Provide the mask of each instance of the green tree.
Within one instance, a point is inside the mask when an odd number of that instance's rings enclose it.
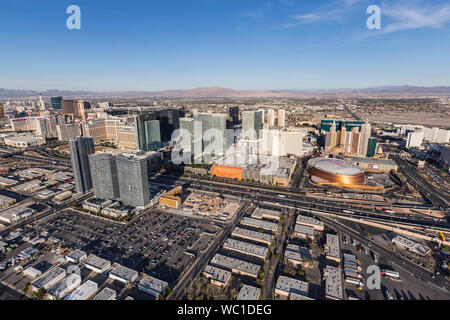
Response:
[[[38,300],[43,300],[47,292],[46,290],[47,289],[41,288],[36,292],[34,293],[34,297]]]

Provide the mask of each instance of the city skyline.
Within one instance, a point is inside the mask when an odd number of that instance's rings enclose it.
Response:
[[[11,89],[27,89],[44,90],[50,88],[65,90],[118,91],[137,90],[153,91],[213,86],[218,86],[242,90],[284,90],[356,88],[390,85],[404,85],[429,86],[450,85],[448,57],[450,48],[449,34],[450,6],[444,1],[384,1],[381,5],[382,30],[369,30],[366,26],[368,1],[337,0],[333,1],[250,1],[246,2],[209,0],[185,3],[180,1],[138,3],[131,8],[124,2],[101,2],[76,1],[81,10],[81,30],[67,30],[66,25],[68,1],[49,1],[38,5],[28,1],[4,1],[0,6],[0,31],[0,40],[4,45],[2,73],[0,87]],[[23,61],[33,64],[24,69]]]

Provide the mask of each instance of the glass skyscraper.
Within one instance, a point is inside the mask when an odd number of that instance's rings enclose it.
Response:
[[[116,161],[114,155],[107,153],[101,153],[95,154],[89,156],[90,167],[94,192],[95,196],[99,198],[104,199],[114,200],[120,198],[119,189],[119,185],[117,168]]]
[[[131,206],[145,206],[150,202],[150,198],[148,180],[148,175],[147,158],[144,157],[120,155],[116,157],[117,168],[119,184],[120,200],[124,203]]]
[[[151,151],[148,147],[154,145],[155,141],[151,133],[155,130],[154,124],[146,125],[146,122],[153,121],[159,121],[160,140],[161,144],[166,143],[171,141],[173,132],[179,128],[179,120],[181,111],[177,109],[169,109],[167,110],[160,110],[142,114],[136,115],[135,118],[137,142],[138,149],[147,151]],[[150,142],[146,140],[149,135],[150,137]]]
[[[93,186],[89,162],[89,155],[95,153],[94,140],[90,137],[80,137],[69,140],[69,144],[70,156],[71,160],[76,190],[77,192],[85,194],[91,190]]]
[[[53,110],[62,110],[62,99],[64,98],[60,97],[52,97],[51,100],[51,102]]]

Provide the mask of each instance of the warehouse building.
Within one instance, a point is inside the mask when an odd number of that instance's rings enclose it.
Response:
[[[211,279],[211,283],[214,285],[221,287],[226,287],[228,284],[231,278],[231,272],[218,268],[214,267],[210,265],[207,265],[203,271],[203,275],[207,278]]]
[[[112,300],[116,300],[116,295],[117,297],[116,291],[107,287],[105,287],[102,291],[95,296],[92,300],[98,300],[103,301]]]
[[[143,278],[138,285],[138,289],[146,293],[155,297],[156,298],[157,298],[159,294],[164,295],[168,286],[168,283],[164,281],[158,279],[144,274]]]
[[[326,258],[332,260],[339,262],[341,261],[340,254],[340,246],[339,239],[338,235],[327,234],[326,237],[326,247],[325,245]]]
[[[288,244],[288,245],[285,252],[285,260],[292,263],[292,264],[296,266],[304,263],[304,259],[310,261],[312,258],[312,251],[308,248],[292,244]]]
[[[31,283],[31,285],[34,291],[38,291],[39,289],[43,288],[47,290],[61,281],[66,277],[66,271],[60,267],[56,267],[51,269],[35,280]]]
[[[87,258],[87,254],[84,251],[77,249],[66,255],[66,260],[73,263],[79,263],[83,261]]]
[[[52,299],[60,299],[64,297],[72,291],[76,289],[80,286],[81,282],[81,277],[74,273],[72,274],[71,274],[48,291],[48,296]]]
[[[275,294],[277,294],[281,296],[289,297],[290,294],[293,293],[304,296],[308,296],[309,288],[309,283],[305,282],[295,279],[283,276],[279,276],[275,287]]]
[[[300,215],[297,217],[296,224],[301,225],[312,227],[317,231],[323,231],[324,229],[324,224],[323,222],[319,220],[308,216]]]
[[[346,157],[341,160],[346,162],[359,167],[365,171],[377,172],[388,173],[392,170],[397,171],[398,167],[396,163],[393,160],[389,159],[361,158],[363,157]]]
[[[236,227],[231,234],[232,236],[264,243],[268,245],[272,242],[273,237],[272,235],[260,232],[242,228],[238,227]]]
[[[25,275],[34,279],[42,275],[42,272],[39,270],[33,267],[28,267],[28,268],[23,271],[23,272]]]
[[[0,209],[2,209],[10,206],[16,202],[16,199],[2,195],[0,195]]]
[[[261,289],[248,285],[243,285],[237,297],[237,300],[258,300],[261,292]]]
[[[103,273],[107,271],[107,270],[111,268],[111,265],[110,261],[101,258],[94,255],[90,255],[85,261],[85,267],[97,273]]]
[[[8,223],[14,223],[20,220],[30,216],[36,211],[32,209],[22,205],[18,205],[20,206],[13,207],[5,210],[0,213],[0,221],[2,221]]]
[[[248,276],[256,278],[260,270],[260,266],[258,265],[237,259],[221,255],[222,254],[216,254],[209,263],[215,265],[231,270],[234,273]]]
[[[98,290],[98,284],[90,280],[88,280],[81,286],[65,298],[64,300],[87,300],[93,296]]]
[[[110,272],[109,277],[110,278],[114,280],[116,280],[126,284],[128,283],[132,283],[137,280],[138,276],[139,275],[137,271],[127,268],[123,266],[119,265],[114,270]]]
[[[241,241],[228,238],[225,242],[223,246],[226,250],[227,249],[238,252],[248,255],[254,256],[258,258],[263,259],[266,257],[268,250],[267,248],[249,243]]]
[[[302,239],[314,239],[314,228],[308,226],[296,224],[294,228],[293,236]]]
[[[241,220],[241,224],[244,225],[256,228],[268,230],[274,232],[276,232],[278,228],[278,224],[276,223],[266,221],[247,217],[245,217]]]
[[[343,293],[342,274],[342,270],[338,268],[330,266],[326,266],[324,271],[325,285],[325,298],[333,300],[343,300]]]
[[[272,210],[261,208],[256,208],[253,212],[250,218],[261,219],[265,218],[279,221],[282,213],[279,211]]]

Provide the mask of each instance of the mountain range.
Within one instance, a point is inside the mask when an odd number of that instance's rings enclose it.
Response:
[[[321,89],[299,90],[237,90],[220,87],[204,87],[185,90],[145,91],[121,91],[105,92],[83,91],[71,91],[52,89],[41,92],[44,97],[62,96],[66,98],[75,97],[79,98],[112,97],[137,97],[170,98],[227,98],[238,97],[242,98],[287,97],[297,98],[318,96],[351,97],[362,97],[366,96],[373,97],[440,96],[450,96],[450,86],[427,87],[409,86],[382,86],[359,89]],[[0,98],[33,98],[38,96],[39,91],[31,90],[9,90],[0,88]]]

